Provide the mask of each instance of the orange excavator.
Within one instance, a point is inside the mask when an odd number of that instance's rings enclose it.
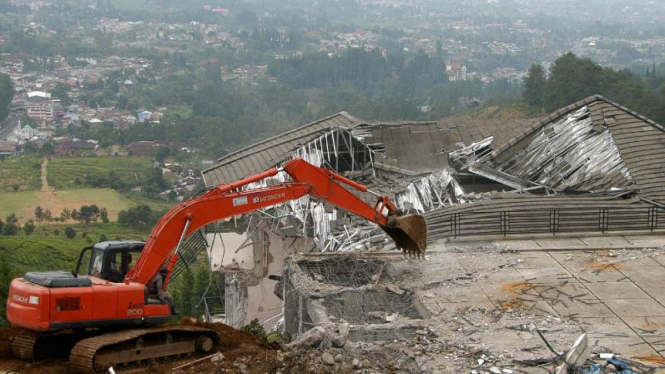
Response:
[[[128,241],[101,242],[82,250],[75,271],[30,272],[12,281],[7,302],[7,317],[11,324],[22,328],[12,342],[12,351],[17,357],[32,361],[56,354],[69,354],[71,368],[80,372],[100,372],[116,365],[196,352],[210,352],[219,341],[219,335],[210,329],[187,325],[164,325],[172,316],[170,307],[148,291],[153,279],[164,266],[171,271],[178,260],[179,247],[187,236],[209,223],[271,206],[308,195],[323,200],[378,224],[396,243],[397,247],[410,255],[424,255],[427,235],[424,218],[418,215],[400,216],[396,207],[388,197],[373,193],[364,186],[326,169],[314,166],[301,159],[295,159],[285,163],[282,168],[274,168],[233,183],[212,188],[204,194],[184,202],[167,213],[155,226],[146,242]],[[282,170],[289,174],[292,181],[264,188],[243,190],[243,186],[277,175]],[[376,195],[376,204],[372,207],[345,188],[341,184]],[[84,255],[89,253],[88,274],[79,274]],[[129,270],[132,254],[139,256],[134,266]],[[167,275],[162,285],[166,289],[169,279]]]

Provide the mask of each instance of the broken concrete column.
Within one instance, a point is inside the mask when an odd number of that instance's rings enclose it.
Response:
[[[316,326],[302,334],[294,341],[286,345],[290,349],[304,349],[319,346],[326,336],[326,330],[320,326]]]

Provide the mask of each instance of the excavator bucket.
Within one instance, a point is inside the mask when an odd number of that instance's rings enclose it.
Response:
[[[390,216],[388,219],[388,225],[381,228],[395,241],[397,248],[402,250],[404,254],[410,257],[424,258],[425,254],[427,237],[427,225],[423,216],[412,214],[401,216]]]

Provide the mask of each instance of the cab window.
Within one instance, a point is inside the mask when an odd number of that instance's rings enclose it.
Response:
[[[93,250],[91,255],[90,264],[89,275],[97,277],[101,277],[103,268],[103,255],[104,255],[103,251],[97,250]]]

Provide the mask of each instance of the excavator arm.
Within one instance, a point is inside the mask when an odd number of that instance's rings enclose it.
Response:
[[[295,159],[285,163],[281,169],[273,168],[261,173],[230,184],[220,186],[212,189],[203,195],[189,200],[179,205],[166,214],[154,227],[136,264],[126,276],[128,280],[144,284],[150,281],[169,258],[168,266],[170,271],[177,261],[177,253],[172,253],[182,240],[203,226],[216,221],[279,204],[308,195],[323,200],[378,224],[382,228],[396,241],[396,246],[411,254],[424,254],[426,230],[424,219],[416,215],[397,217],[397,209],[388,197],[377,195],[377,202],[373,208],[340,184],[341,182],[362,192],[369,192],[366,186],[359,184],[329,170],[312,165],[301,159]],[[241,187],[274,176],[283,169],[294,181],[268,187],[242,191]]]

